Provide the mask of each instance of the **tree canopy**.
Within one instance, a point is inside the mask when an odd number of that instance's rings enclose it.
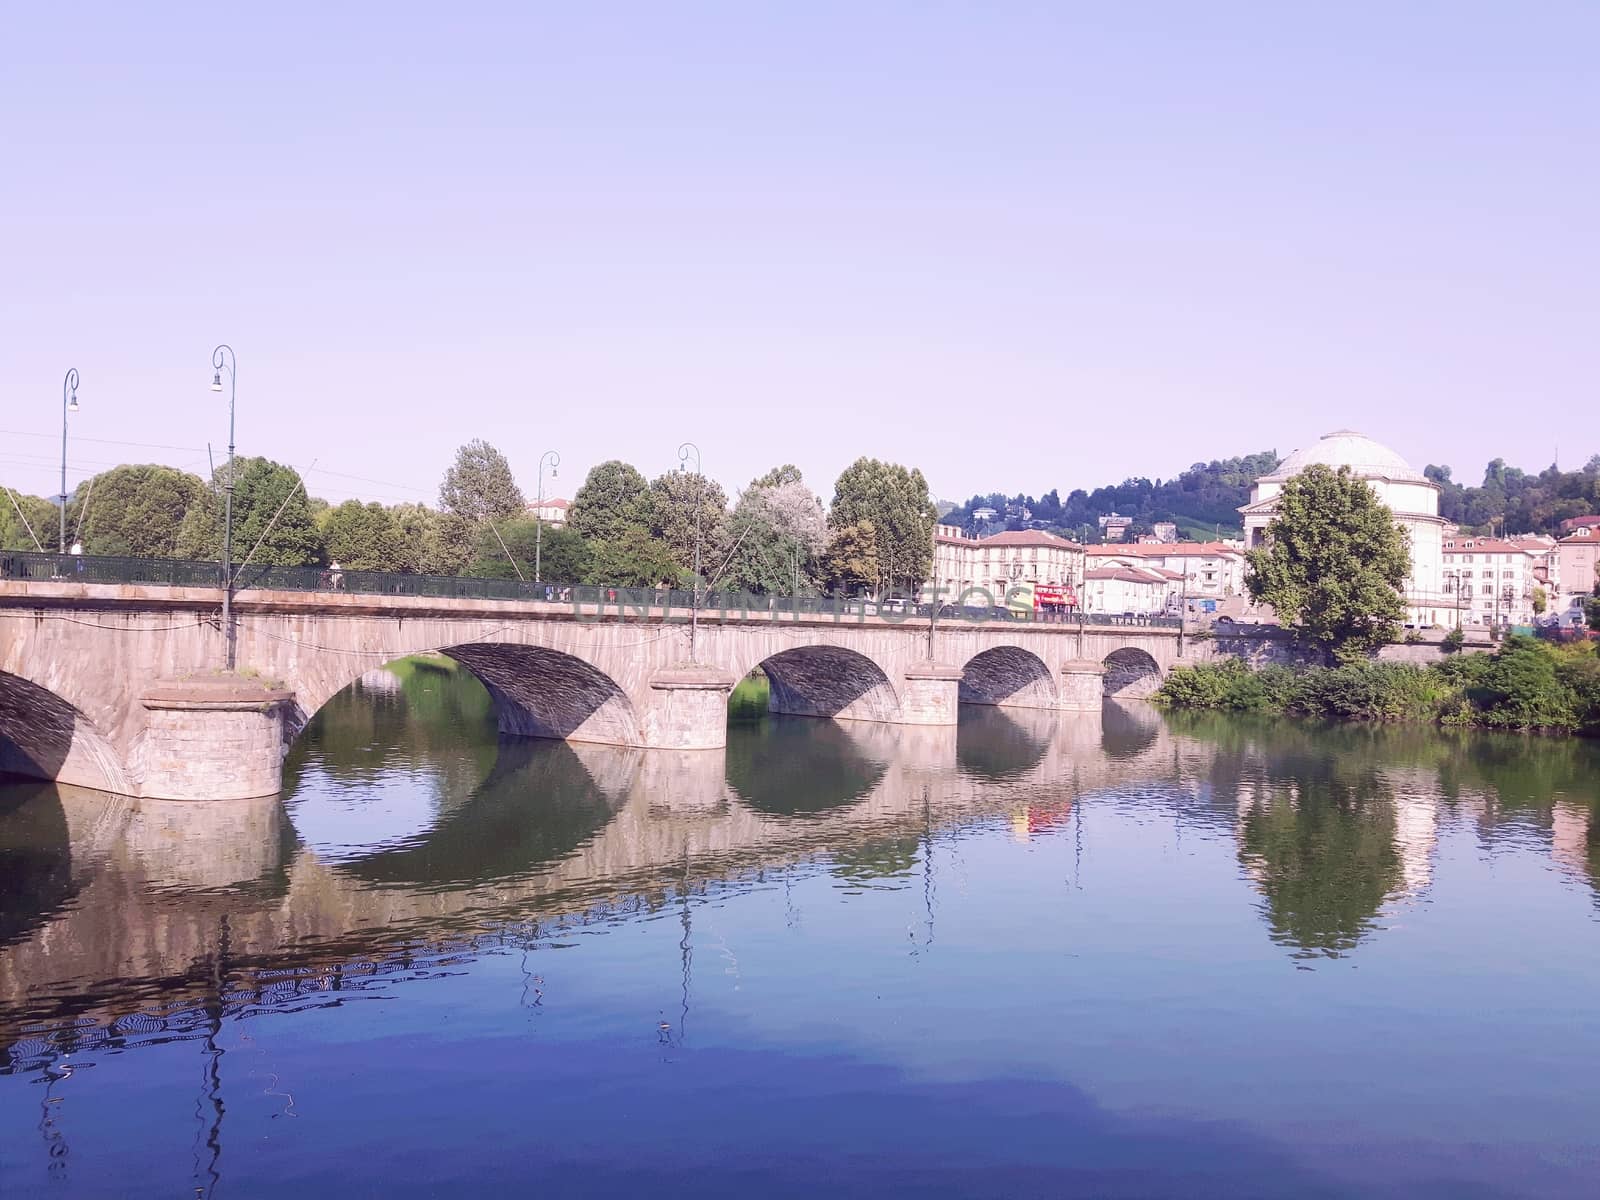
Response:
[[[1253,599],[1271,604],[1286,627],[1292,627],[1331,657],[1344,659],[1393,640],[1406,611],[1399,590],[1411,568],[1406,536],[1369,485],[1343,466],[1337,471],[1316,463],[1288,481],[1279,495],[1276,515],[1267,530],[1268,543],[1248,552],[1247,587]]]
[[[869,520],[833,527],[821,564],[822,580],[830,589],[849,592],[865,587],[875,587],[881,578],[874,525]]]
[[[569,529],[546,525],[541,529],[532,517],[522,517],[497,525],[499,537],[486,525],[480,528],[475,540],[474,557],[467,569],[469,575],[497,578],[517,577],[519,569],[522,578],[530,582],[536,579],[535,558],[540,564],[537,574],[547,583],[566,584],[586,582],[590,570],[591,554],[589,545],[582,536]]]
[[[879,576],[875,583],[892,591],[902,585],[909,589],[918,588],[931,572],[933,528],[938,516],[921,470],[863,457],[848,466],[838,479],[827,522],[834,531],[865,522],[872,526]]]
[[[77,530],[86,554],[121,556],[171,558],[176,554],[180,529],[190,508],[198,501],[206,486],[200,477],[163,465],[128,465],[111,468],[79,486],[68,506],[68,535]]]
[[[291,468],[258,456],[235,460],[236,482],[233,503],[233,558],[242,564],[255,548],[250,563],[293,566],[317,562],[321,552],[321,539],[310,512],[309,500],[298,474]],[[224,464],[215,469],[211,488],[202,490],[185,517],[177,538],[178,556],[193,559],[218,559],[222,551],[224,516],[224,490],[229,466]]]
[[[821,502],[809,488],[797,481],[776,484],[783,468],[765,474],[743,493],[729,520],[728,536],[734,550],[719,585],[762,593],[793,594],[798,572],[802,592],[812,576],[816,558],[827,545],[827,529]]]
[[[567,526],[587,539],[615,541],[632,529],[643,529],[649,526],[649,485],[638,469],[618,460],[611,460],[595,466],[575,495],[568,511]]]
[[[400,524],[389,509],[376,502],[364,504],[352,498],[331,509],[322,531],[327,558],[344,568],[355,570],[399,571],[407,569],[409,561]]]
[[[475,439],[458,449],[455,460],[447,470],[441,484],[439,498],[441,511],[460,517],[471,527],[486,519],[505,520],[522,514],[526,507],[524,497],[515,481],[509,462],[501,452],[483,439]]]
[[[727,499],[721,485],[703,475],[671,470],[651,483],[649,499],[650,533],[664,543],[669,553],[681,569],[693,572],[698,541],[700,547],[700,569],[703,576],[713,574],[727,552]]]
[[[643,528],[633,527],[624,531],[619,538],[590,542],[591,558],[586,582],[619,586],[652,587],[660,585],[682,586],[688,573],[681,570],[666,546]]]
[[[44,498],[22,494],[10,488],[0,488],[0,549],[33,551],[40,549],[51,552],[57,549],[59,515],[57,506]]]

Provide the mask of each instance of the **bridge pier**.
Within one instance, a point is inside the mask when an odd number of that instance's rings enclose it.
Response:
[[[144,730],[136,751],[134,772],[141,797],[174,800],[241,800],[276,795],[281,789],[286,717],[294,692],[264,685],[260,679],[233,675],[217,675],[158,682],[140,697],[146,714]]]
[[[736,681],[730,674],[714,667],[681,666],[658,671],[649,681],[650,698],[641,717],[643,746],[652,749],[677,750],[706,750],[723,748],[726,744],[729,698]]]
[[[1100,713],[1104,694],[1105,666],[1094,659],[1069,659],[1060,667],[1059,708],[1064,711]]]
[[[930,661],[912,665],[906,669],[901,694],[899,723],[908,725],[953,726],[957,723],[959,708],[959,691],[963,668],[952,664]]]

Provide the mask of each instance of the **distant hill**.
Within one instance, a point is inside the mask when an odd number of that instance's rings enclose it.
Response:
[[[1280,459],[1276,451],[1268,450],[1245,456],[1193,465],[1177,477],[1166,481],[1138,477],[1089,490],[1073,489],[1063,500],[1055,488],[1042,496],[991,494],[974,496],[941,518],[945,524],[957,525],[980,536],[1011,529],[1042,528],[1081,540],[1100,541],[1098,517],[1114,512],[1132,519],[1129,536],[1150,532],[1154,523],[1172,521],[1185,539],[1206,540],[1219,534],[1237,536],[1242,532],[1237,509],[1247,502],[1253,480],[1271,470]],[[993,508],[995,517],[978,519],[974,513]]]

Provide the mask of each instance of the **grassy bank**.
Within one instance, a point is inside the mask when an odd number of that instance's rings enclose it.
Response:
[[[1600,734],[1600,658],[1589,645],[1558,646],[1525,637],[1511,637],[1493,654],[1462,654],[1428,666],[1371,661],[1330,668],[1251,667],[1237,659],[1174,669],[1155,699],[1174,708],[1270,712],[1348,720],[1428,722],[1448,726]]]

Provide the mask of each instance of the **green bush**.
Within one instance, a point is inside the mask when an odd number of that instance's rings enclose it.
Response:
[[[1179,668],[1171,673],[1155,698],[1176,708],[1279,712],[1343,720],[1378,721],[1426,721],[1452,726],[1479,726],[1508,729],[1600,732],[1600,659],[1586,646],[1558,647],[1521,635],[1508,637],[1494,654],[1454,655],[1427,667],[1363,659],[1335,667],[1290,668],[1276,665],[1256,670],[1237,658]]]

